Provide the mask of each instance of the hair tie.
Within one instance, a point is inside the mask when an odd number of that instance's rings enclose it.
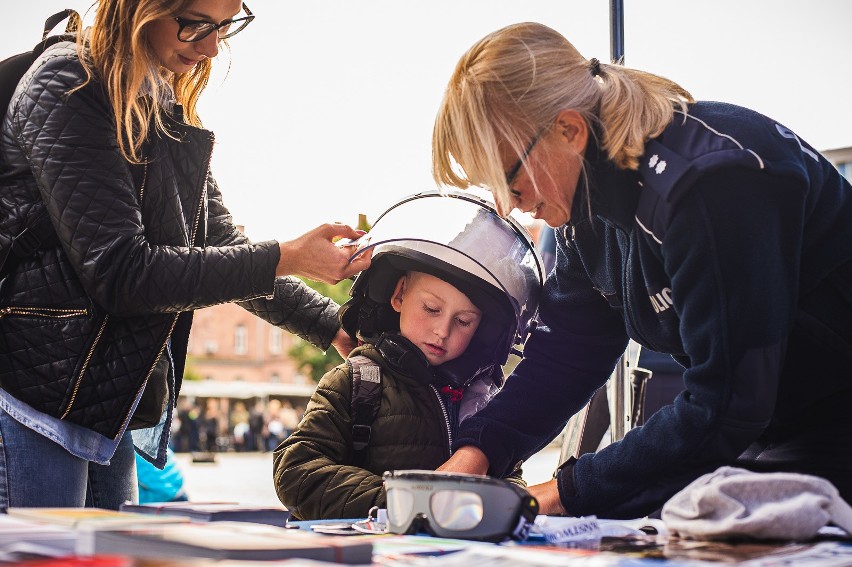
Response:
[[[600,61],[596,58],[592,58],[589,63],[590,63],[590,71],[593,77],[600,75],[601,70]]]

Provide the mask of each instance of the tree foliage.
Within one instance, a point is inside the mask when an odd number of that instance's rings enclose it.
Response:
[[[324,354],[320,349],[295,335],[293,342],[288,354],[303,375],[310,376],[316,383],[327,372],[340,363],[342,359],[334,347],[330,347]],[[341,305],[349,299],[349,291],[353,282],[349,280],[344,280],[335,285],[304,279],[304,283],[319,293],[334,300]]]

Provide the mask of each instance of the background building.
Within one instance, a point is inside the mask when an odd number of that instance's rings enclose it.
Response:
[[[838,169],[843,176],[848,180],[852,180],[852,147],[838,148],[840,149],[827,150],[822,152]]]
[[[236,382],[282,384],[305,384],[311,381],[299,374],[288,354],[294,338],[291,334],[262,320],[236,304],[229,303],[201,309],[195,312],[188,348],[188,368],[193,377],[205,381]]]

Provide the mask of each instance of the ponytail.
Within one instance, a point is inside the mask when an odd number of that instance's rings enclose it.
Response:
[[[620,169],[638,169],[638,159],[644,152],[645,142],[659,135],[672,121],[675,108],[686,114],[687,104],[694,101],[687,91],[675,83],[659,76],[614,64],[602,66],[599,78],[601,84],[598,117],[602,135],[601,146],[611,161]]]
[[[499,206],[508,210],[511,197],[500,156],[510,152],[522,160],[526,144],[543,128],[549,125],[562,110],[569,109],[579,112],[592,131],[600,134],[599,145],[614,164],[621,169],[637,169],[646,141],[661,133],[672,120],[676,109],[683,111],[693,99],[689,93],[674,82],[652,74],[584,58],[572,44],[555,30],[537,23],[523,23],[506,27],[481,39],[462,56],[448,84],[433,130],[433,176],[437,183],[464,188],[472,185],[490,188]]]

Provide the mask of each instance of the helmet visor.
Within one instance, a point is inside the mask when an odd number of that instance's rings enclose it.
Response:
[[[353,259],[371,248],[373,259],[382,254],[383,247],[391,248],[403,243],[406,248],[435,258],[478,277],[510,298],[520,325],[525,327],[537,309],[540,290],[544,275],[541,259],[528,232],[513,218],[501,219],[492,203],[476,196],[460,192],[444,192],[431,191],[414,195],[399,202],[380,216],[370,231],[357,241]]]

